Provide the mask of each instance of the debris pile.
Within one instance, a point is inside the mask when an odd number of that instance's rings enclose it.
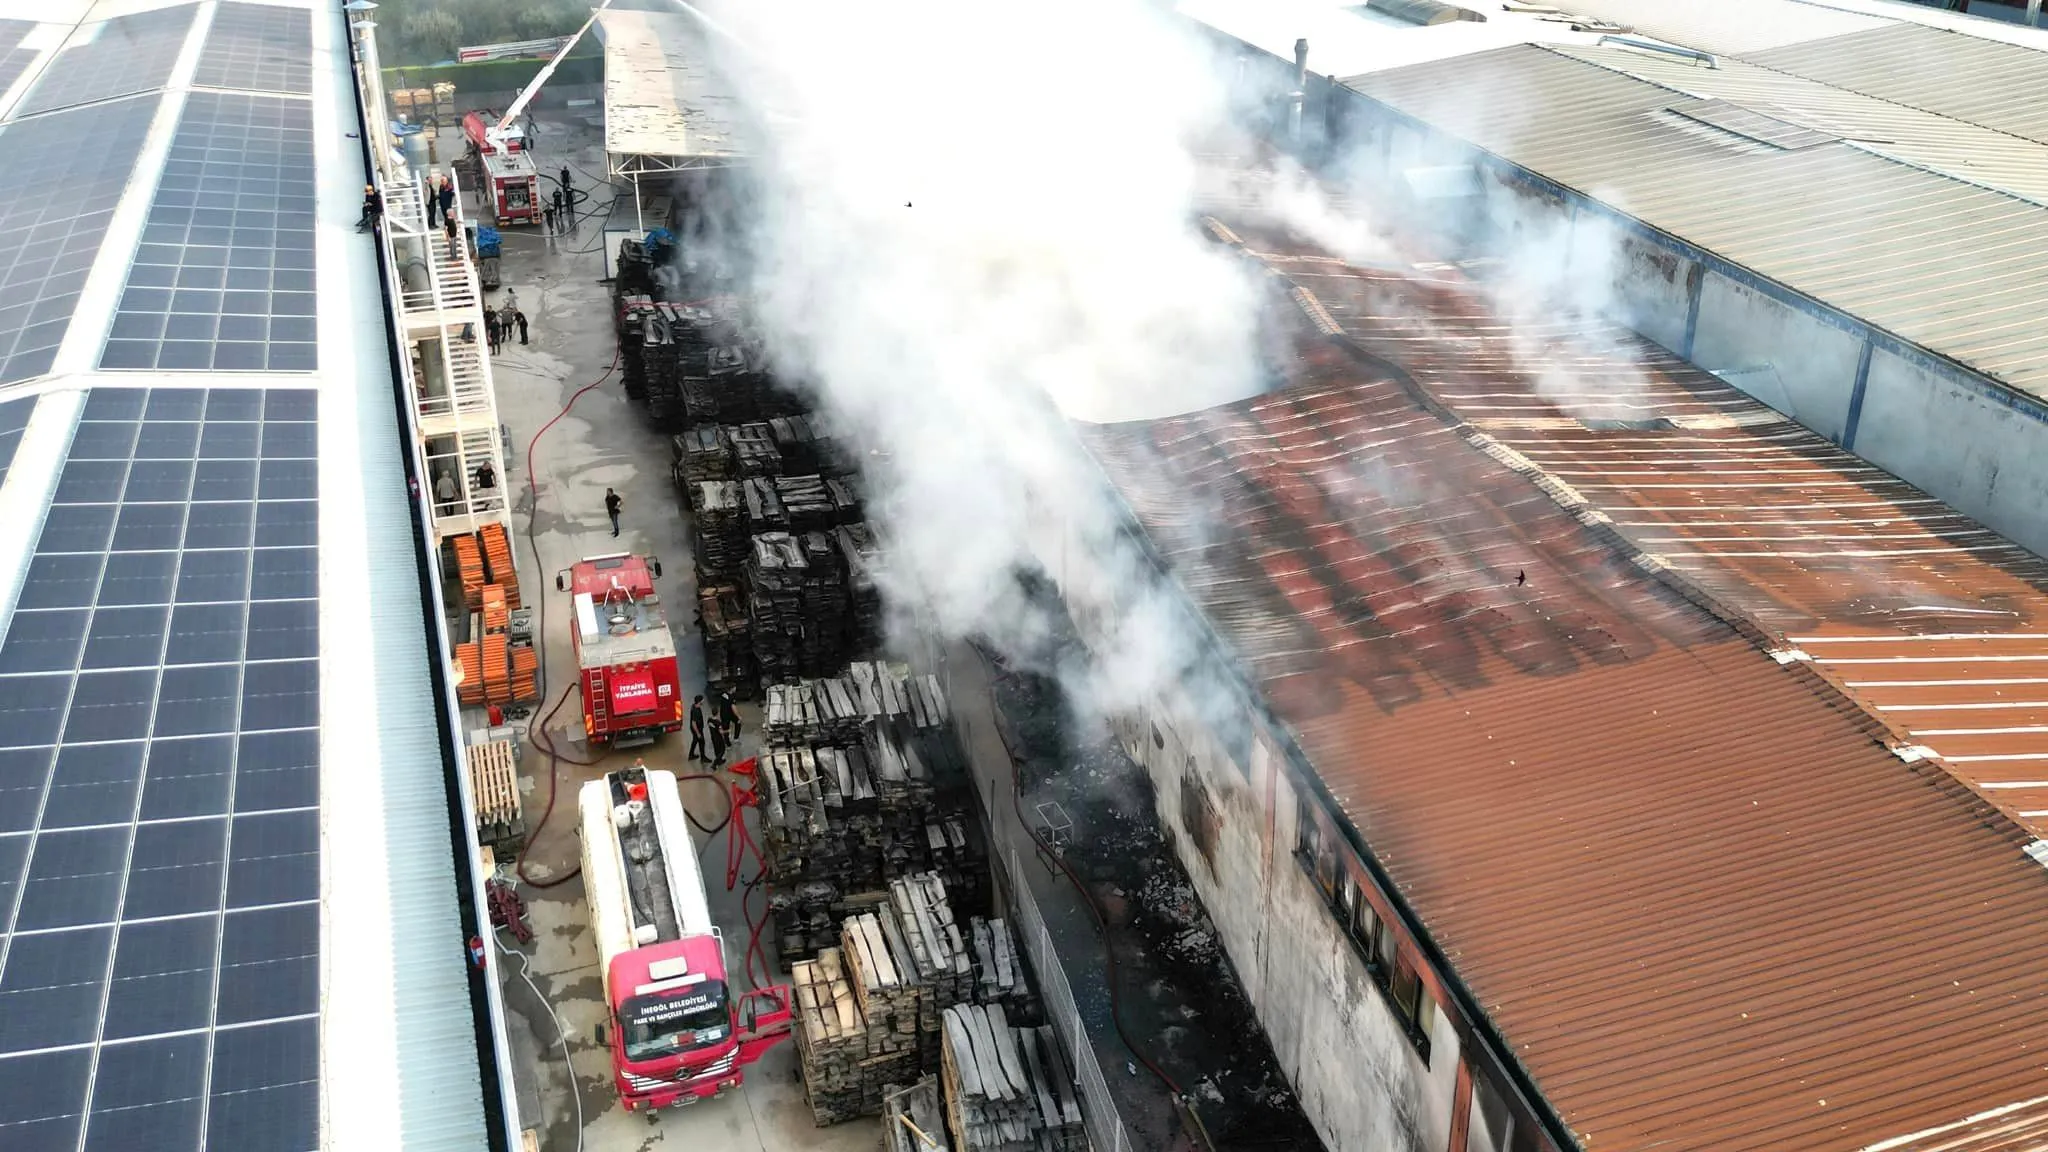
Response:
[[[733,443],[728,428],[716,424],[696,427],[671,438],[672,461],[680,471],[680,483],[691,485],[705,481],[730,479],[733,475],[734,457]]]
[[[745,477],[776,476],[783,472],[785,463],[773,435],[771,425],[762,421],[729,427],[727,433],[732,445],[732,454],[738,475]]]
[[[947,1123],[956,1147],[966,1152],[1080,1152],[1088,1146],[1080,1110],[1058,1045],[1049,1026],[1019,1028],[1010,1024],[1003,1006],[960,1005],[945,1010],[942,1079],[947,1099]]]

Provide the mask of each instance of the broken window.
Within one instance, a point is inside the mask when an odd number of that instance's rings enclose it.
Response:
[[[1428,1060],[1428,1036],[1420,1027],[1425,1021],[1423,1003],[1428,997],[1422,987],[1419,975],[1406,955],[1397,956],[1392,968],[1388,991],[1395,1013],[1426,1064]]]
[[[1508,1152],[1514,1133],[1514,1118],[1504,1094],[1496,1089],[1490,1077],[1476,1074],[1473,1080],[1473,1104],[1465,1152]]]

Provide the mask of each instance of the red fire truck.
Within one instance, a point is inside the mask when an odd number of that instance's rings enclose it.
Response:
[[[621,748],[654,741],[661,733],[681,730],[685,706],[676,657],[676,646],[653,583],[661,574],[659,559],[619,553],[585,558],[556,576],[557,588],[572,593],[572,640],[580,671],[584,726],[589,739]]]
[[[525,150],[523,133],[515,129],[499,130],[497,114],[487,111],[471,111],[463,117],[463,130],[468,141],[473,172],[498,225],[540,223],[541,205],[538,171],[530,154]]]
[[[584,784],[579,797],[583,876],[598,946],[609,1017],[600,1037],[610,1049],[616,1087],[628,1109],[648,1112],[718,1096],[742,1084],[745,1068],[789,1035],[791,1015],[789,986],[777,985],[735,997],[729,985],[721,935],[713,925],[675,774],[636,765]]]

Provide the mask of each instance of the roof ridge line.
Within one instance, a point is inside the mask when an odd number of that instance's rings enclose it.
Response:
[[[1401,364],[1364,347],[1336,322],[1314,292],[1254,253],[1220,221],[1204,217],[1214,239],[1264,267],[1268,274],[1289,287],[1289,296],[1319,332],[1354,356],[1386,372],[1415,402],[1478,451],[1530,482],[1604,545],[1643,570],[1654,583],[1731,628],[1762,655],[1805,682],[1804,686],[1817,698],[1839,712],[1855,718],[1873,742],[1919,776],[1919,764],[1932,761],[1941,776],[1936,783],[1977,809],[1986,826],[2005,834],[2018,847],[2039,839],[2006,807],[1954,772],[1944,758],[1928,755],[1919,743],[1861,702],[1830,675],[1808,661],[1779,659],[1781,653],[1797,650],[1788,637],[1777,635],[1747,612],[1731,606],[1624,535],[1604,512],[1534,461],[1475,426],[1441,400]]]

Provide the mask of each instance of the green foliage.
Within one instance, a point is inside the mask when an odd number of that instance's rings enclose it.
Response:
[[[383,0],[374,17],[378,25],[379,51],[386,65],[430,64],[454,59],[458,47],[543,38],[571,34],[589,17],[592,5],[585,0]],[[579,55],[587,48],[579,45]]]
[[[531,81],[545,65],[546,60],[524,59],[427,66],[386,67],[383,71],[386,91],[429,87],[440,80],[454,82],[457,95],[517,91]],[[580,50],[562,62],[549,82],[550,89],[557,85],[597,83],[602,81],[603,61],[601,56],[585,56]]]

